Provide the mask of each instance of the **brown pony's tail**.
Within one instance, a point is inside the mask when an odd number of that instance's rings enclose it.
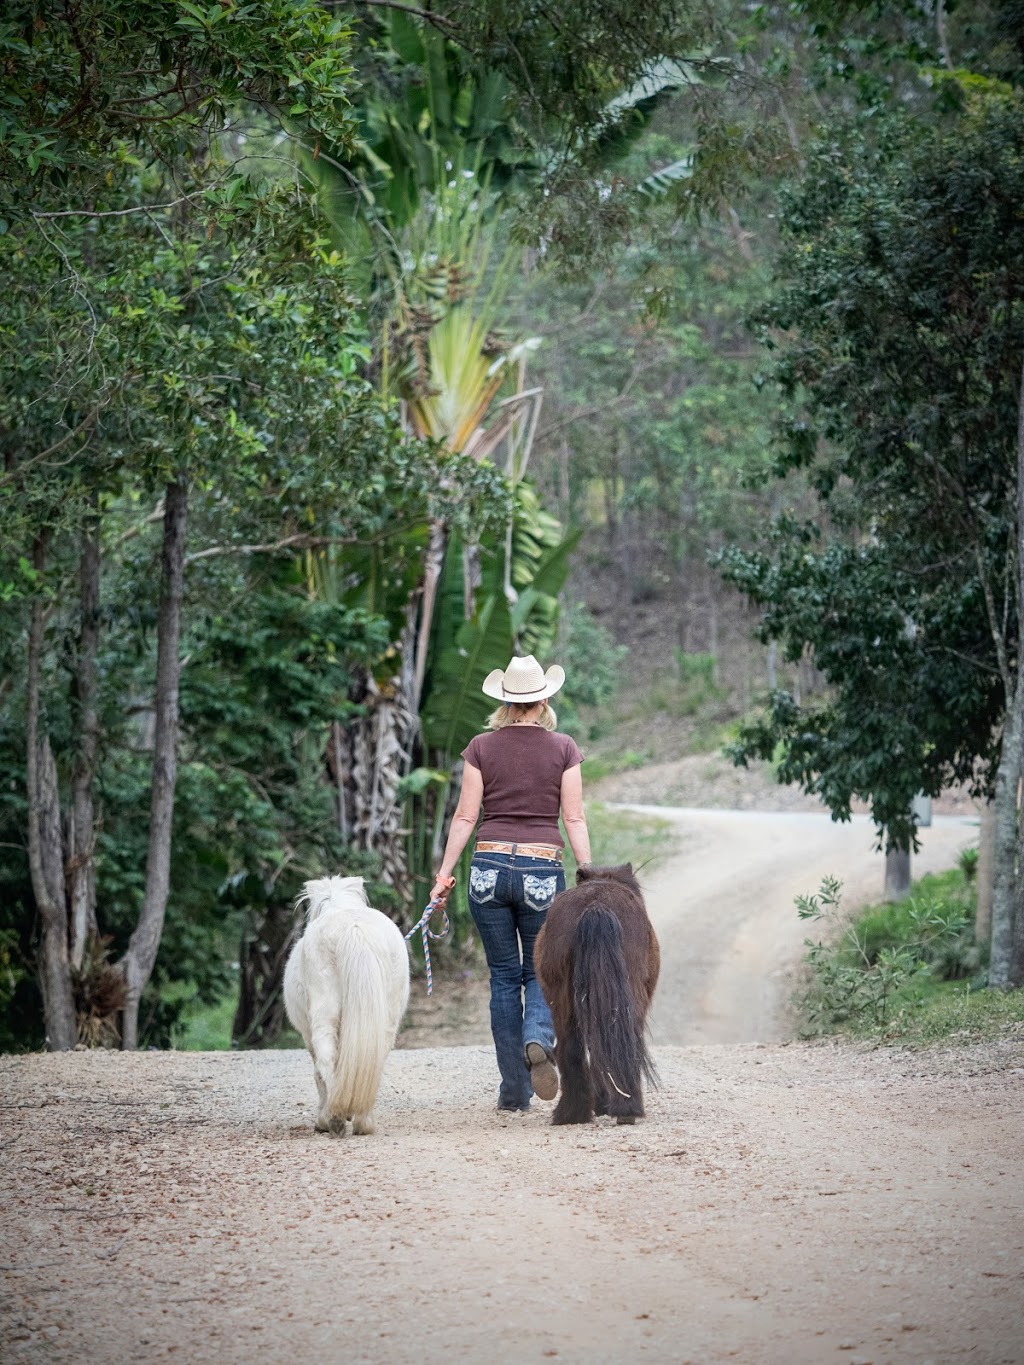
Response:
[[[581,1041],[589,1057],[591,1076],[606,1113],[617,1115],[643,1115],[642,1076],[657,1085],[657,1075],[646,1045],[643,1023],[637,1011],[629,981],[620,922],[611,911],[597,904],[585,910],[578,923],[573,938],[573,1009]]]

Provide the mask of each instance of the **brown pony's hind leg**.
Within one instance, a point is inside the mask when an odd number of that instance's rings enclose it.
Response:
[[[637,1030],[636,1047],[636,1064],[623,1076],[609,1076],[595,1079],[600,1098],[604,1101],[605,1107],[602,1112],[615,1117],[619,1124],[633,1124],[636,1118],[645,1117],[641,1068],[639,1063],[643,1042],[643,1021],[634,1024]]]
[[[594,1091],[582,1044],[574,1019],[570,1017],[567,1029],[558,1035],[557,1056],[561,1087],[560,1096],[552,1117],[552,1124],[557,1125],[590,1123],[594,1114]]]

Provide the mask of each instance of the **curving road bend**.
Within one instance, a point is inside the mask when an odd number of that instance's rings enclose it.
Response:
[[[665,863],[641,876],[649,910],[661,943],[663,967],[650,1021],[656,1045],[777,1042],[793,1036],[788,1002],[807,938],[814,928],[798,918],[794,897],[817,890],[824,875],[834,875],[844,883],[844,904],[851,909],[882,899],[884,856],[875,849],[875,829],[868,816],[857,815],[847,824],[834,823],[826,813],[773,813],[632,805],[617,807],[657,816],[673,824],[679,850]],[[920,831],[921,850],[911,858],[914,877],[952,867],[962,849],[977,842],[977,819],[959,816],[937,816],[932,826]]]

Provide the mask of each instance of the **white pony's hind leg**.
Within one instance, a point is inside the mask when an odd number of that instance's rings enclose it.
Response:
[[[375,1131],[375,1123],[372,1111],[363,1115],[355,1115],[353,1118],[353,1135],[372,1135]]]
[[[310,1047],[310,1052],[314,1062],[314,1074],[318,1093],[319,1101],[315,1125],[315,1131],[326,1132],[329,1128],[329,1123],[327,1111],[327,1089],[319,1072],[316,1068],[315,1057]]]
[[[332,1086],[332,1082],[338,1059],[337,1019],[324,1012],[312,1015],[311,1024],[311,1034],[309,1047],[313,1060],[315,1077],[320,1103],[315,1129],[319,1131],[327,1131],[339,1136],[339,1119],[330,1112],[329,1098]],[[340,1135],[344,1135],[345,1127],[344,1116],[340,1117]]]

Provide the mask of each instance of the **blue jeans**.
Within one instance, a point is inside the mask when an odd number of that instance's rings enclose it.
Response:
[[[533,946],[554,896],[565,888],[565,873],[560,862],[502,853],[475,852],[472,858],[469,893],[470,910],[481,939],[490,973],[490,1018],[501,1082],[497,1107],[504,1109],[526,1109],[533,1093],[525,1053],[526,1044],[537,1041],[550,1053],[554,1044],[553,1023],[534,971]]]

